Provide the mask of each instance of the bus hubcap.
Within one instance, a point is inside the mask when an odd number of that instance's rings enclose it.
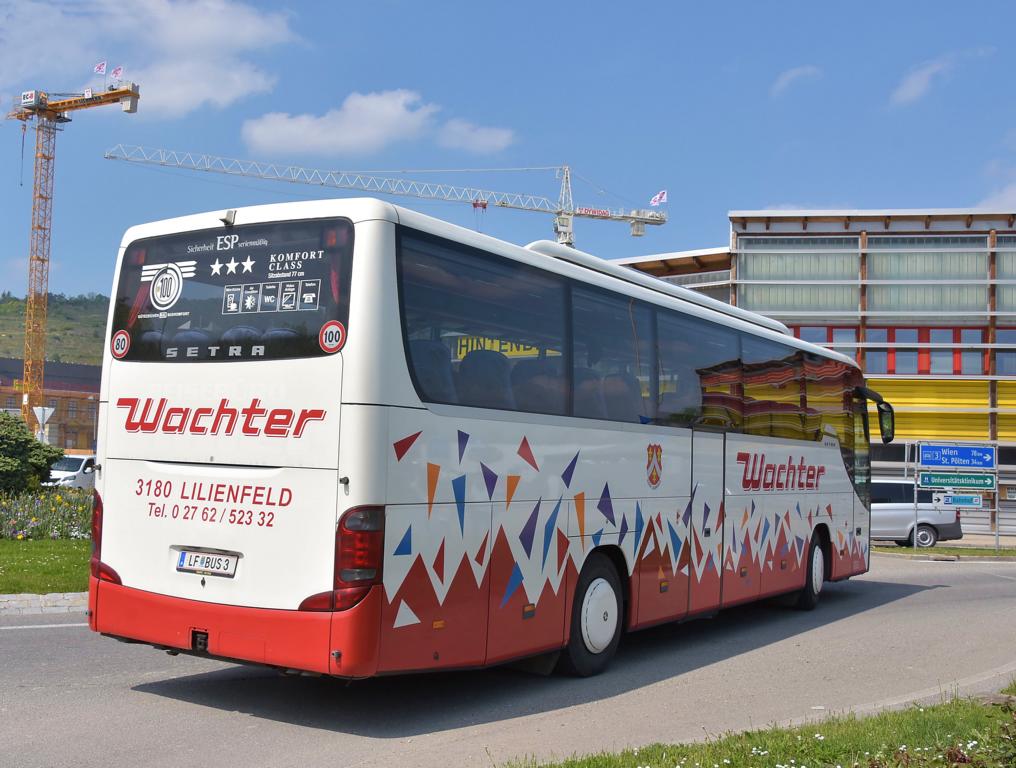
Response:
[[[815,547],[814,554],[812,561],[812,583],[813,591],[816,595],[821,591],[824,580],[824,559],[823,550],[819,547]]]
[[[585,646],[592,653],[599,653],[608,647],[616,631],[618,616],[618,607],[615,593],[608,581],[602,578],[596,578],[589,586],[583,598],[582,611],[582,635]]]

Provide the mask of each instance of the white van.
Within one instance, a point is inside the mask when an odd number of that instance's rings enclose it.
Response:
[[[890,539],[900,546],[913,546],[914,510],[914,481],[902,478],[873,478],[871,484],[871,539]],[[955,540],[963,537],[959,508],[936,508],[933,503],[933,491],[918,489],[918,524],[917,539],[919,547],[933,547],[938,541]]]
[[[94,469],[95,465],[95,455],[77,456],[66,455],[51,466],[49,481],[42,484],[47,486],[68,487],[87,489],[94,489],[95,481]]]

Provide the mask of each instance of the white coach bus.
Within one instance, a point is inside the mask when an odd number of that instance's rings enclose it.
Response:
[[[892,439],[892,408],[865,386],[851,359],[795,339],[783,325],[547,241],[521,248],[375,199],[271,205],[182,217],[130,228],[119,252],[103,362],[90,588],[90,627],[106,635],[169,650],[344,677],[487,665],[557,651],[564,670],[585,676],[604,669],[624,632],[782,593],[811,609],[825,582],[846,579],[869,569],[868,399],[878,403],[883,440]]]

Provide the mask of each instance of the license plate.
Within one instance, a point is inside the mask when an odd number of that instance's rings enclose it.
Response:
[[[227,577],[231,578],[235,575],[238,558],[237,554],[208,552],[189,550],[181,550],[177,559],[176,570],[180,572],[184,572]]]

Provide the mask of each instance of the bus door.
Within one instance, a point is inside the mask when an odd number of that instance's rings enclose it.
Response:
[[[718,608],[720,604],[722,556],[724,539],[724,466],[725,434],[695,430],[692,440],[692,492],[689,541],[690,550],[690,588],[689,613],[695,613]]]

